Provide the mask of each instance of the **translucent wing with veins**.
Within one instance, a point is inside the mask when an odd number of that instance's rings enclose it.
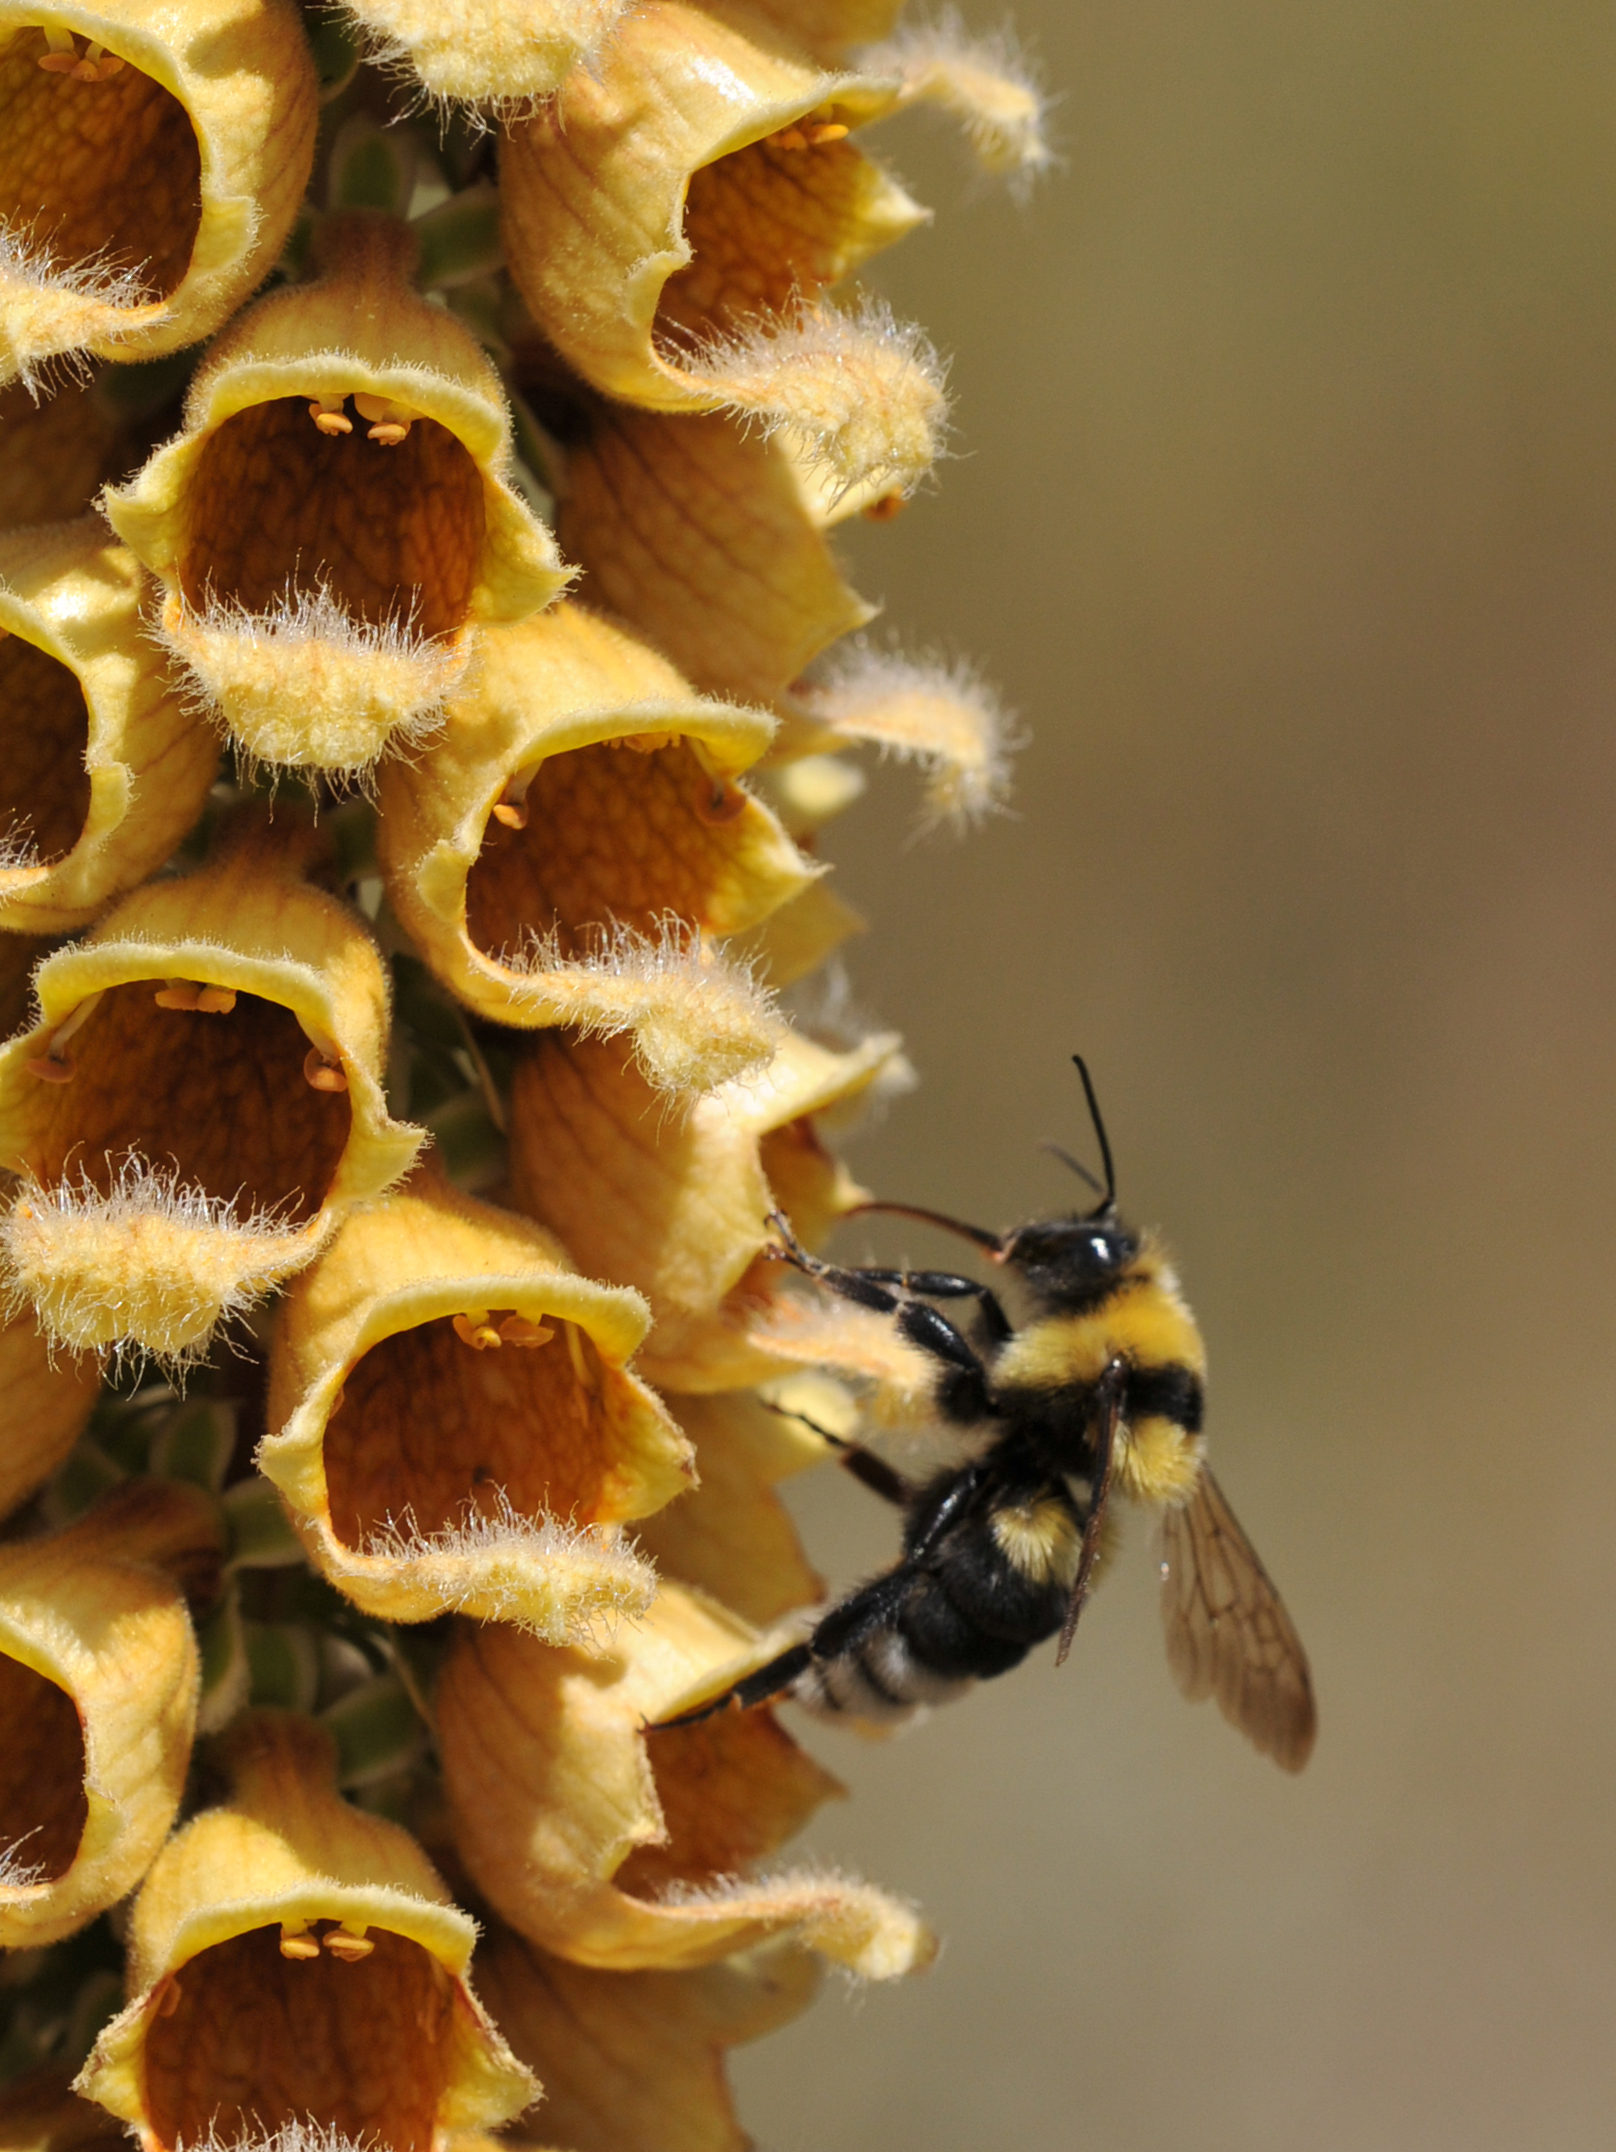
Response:
[[[1170,1667],[1183,1693],[1193,1702],[1214,1694],[1225,1717],[1285,1770],[1300,1771],[1312,1751],[1316,1730],[1315,1705],[1307,1656],[1281,1599],[1210,1471],[1204,1467],[1187,1505],[1164,1513],[1161,1530],[1162,1607]]]

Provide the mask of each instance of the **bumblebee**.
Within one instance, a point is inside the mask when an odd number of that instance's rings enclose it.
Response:
[[[780,1255],[826,1290],[892,1317],[900,1334],[934,1364],[932,1404],[939,1419],[979,1437],[971,1460],[915,1484],[874,1453],[822,1430],[854,1477],[904,1511],[901,1558],[827,1611],[806,1638],[727,1690],[665,1724],[691,1724],[727,1707],[751,1708],[788,1695],[818,1713],[882,1720],[946,1700],[1017,1665],[1035,1645],[1060,1632],[1057,1665],[1065,1659],[1094,1576],[1108,1502],[1115,1492],[1161,1513],[1163,1602],[1169,1664],[1189,1699],[1215,1695],[1224,1715],[1285,1770],[1300,1771],[1314,1744],[1316,1714],[1307,1657],[1280,1598],[1206,1464],[1202,1434],[1205,1358],[1201,1337],[1161,1246],[1117,1217],[1112,1155],[1086,1063],[1074,1055],[1098,1141],[1105,1185],[1064,1153],[1057,1153],[1097,1191],[1093,1209],[993,1233],[914,1206],[876,1202],[862,1207],[915,1218],[966,1237],[1020,1286],[1030,1319],[1014,1328],[990,1287],[953,1272],[837,1267],[805,1252],[782,1214],[772,1214]],[[931,1303],[974,1301],[972,1337]]]

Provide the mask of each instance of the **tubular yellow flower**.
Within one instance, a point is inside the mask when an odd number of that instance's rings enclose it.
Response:
[[[149,0],[103,0],[41,9],[13,0],[0,9],[0,379],[34,383],[52,361],[83,352],[128,359],[174,351],[212,334],[272,267],[291,227],[312,165],[316,116],[316,83],[299,17],[283,0],[190,0],[180,13]]]
[[[507,2141],[562,2144],[571,2152],[748,2152],[752,2142],[738,2126],[725,2074],[726,2051],[777,2029],[808,2006],[820,1984],[818,1961],[790,1944],[758,1950],[743,1960],[678,1972],[604,1972],[551,1956],[497,1923],[480,1946],[479,1981],[487,2006],[518,2057],[535,2070],[544,2085],[544,2102],[534,2114],[519,2119]]]
[[[216,1577],[223,1530],[216,1506],[199,1491],[174,1484],[132,1480],[116,1489],[75,1526],[46,1539],[7,1545],[0,1557],[0,1946],[35,1947],[71,1934],[124,1895],[149,1867],[173,1822],[184,1786],[197,1707],[198,1660],[183,1591]]]
[[[682,0],[653,0],[626,18],[595,69],[575,72],[554,102],[511,130],[502,160],[502,202],[510,269],[540,328],[576,371],[606,393],[665,410],[731,410],[791,432],[843,492],[862,487],[908,489],[931,465],[946,413],[940,368],[924,339],[872,306],[846,312],[819,298],[927,214],[848,138],[851,130],[893,109],[902,96],[896,82],[826,73]]]
[[[746,700],[770,702],[835,638],[866,625],[875,612],[845,584],[783,446],[724,414],[667,414],[607,401],[552,366],[547,380],[523,383],[559,438],[549,471],[557,490],[557,536],[600,600],[659,646],[701,690]]]
[[[804,889],[816,875],[769,811],[734,781],[766,750],[775,729],[771,716],[703,700],[649,647],[572,602],[536,619],[488,633],[474,687],[453,703],[442,740],[382,772],[379,849],[393,905],[441,980],[482,1015],[513,1026],[566,1025],[595,1036],[630,1032],[648,1077],[664,1089],[707,1089],[766,1058],[779,1030],[743,975],[717,961],[705,940],[746,931]]]
[[[259,1464],[282,1493],[311,1558],[334,1584],[366,1611],[399,1621],[424,1620],[450,1609],[523,1624],[555,1643],[586,1640],[598,1618],[642,1611],[654,1588],[650,1574],[620,1542],[615,1526],[650,1512],[690,1484],[689,1446],[658,1400],[624,1368],[649,1326],[640,1296],[578,1277],[552,1238],[529,1222],[460,1195],[437,1176],[421,1174],[409,1188],[348,1220],[326,1252],[292,1287],[279,1321],[271,1362],[269,1427]]]
[[[105,503],[114,527],[162,584],[161,633],[246,756],[271,764],[360,774],[394,741],[415,741],[437,724],[485,621],[520,619],[548,604],[566,582],[552,539],[512,487],[510,414],[497,376],[475,341],[447,309],[429,304],[409,284],[417,242],[409,227],[377,212],[347,211],[326,219],[316,235],[317,281],[269,294],[243,313],[209,355],[190,388],[183,432]]]
[[[753,1342],[749,1330],[775,1290],[777,1266],[764,1257],[767,1212],[782,1201],[805,1239],[812,1241],[863,1194],[816,1142],[811,1117],[855,1097],[902,1066],[895,1037],[880,1036],[839,1055],[791,1033],[764,1071],[677,1107],[663,1104],[617,1046],[537,1039],[517,1067],[511,1106],[511,1193],[515,1205],[551,1228],[587,1272],[638,1288],[650,1303],[656,1322],[640,1362],[647,1379],[668,1389],[704,1391],[737,1387],[780,1371],[781,1361]]]
[[[0,536],[0,692],[7,719],[7,755],[0,773],[0,927],[13,931],[56,932],[85,924],[117,893],[135,884],[162,863],[202,810],[218,761],[217,740],[176,693],[140,616],[141,573],[131,554],[109,540],[98,518]]]
[[[771,1385],[769,1396],[784,1409],[773,1410],[752,1390],[679,1398],[678,1420],[696,1449],[700,1483],[639,1526],[638,1544],[665,1576],[698,1587],[748,1622],[762,1626],[823,1597],[824,1582],[807,1561],[790,1515],[773,1491],[774,1484],[828,1458],[828,1444],[791,1410],[852,1438],[855,1424],[844,1393],[829,1379],[806,1376]]]
[[[380,1193],[409,1168],[424,1133],[388,1117],[381,1082],[388,1035],[388,987],[373,940],[352,912],[302,879],[312,836],[295,816],[272,828],[259,818],[240,823],[203,868],[128,896],[77,945],[57,952],[36,973],[40,1020],[0,1051],[0,1163],[25,1178],[0,1231],[14,1299],[32,1304],[46,1333],[75,1351],[131,1343],[175,1361],[196,1355],[219,1322],[309,1262],[353,1203]]]
[[[100,1382],[100,1367],[93,1358],[53,1351],[29,1313],[22,1313],[0,1326],[0,1396],[5,1400],[5,1433],[0,1445],[0,1519],[7,1516],[50,1477],[73,1449],[94,1405]]]
[[[335,1744],[314,1721],[261,1711],[241,1721],[218,1744],[233,1785],[229,1801],[198,1816],[165,1848],[136,1900],[130,1925],[129,2005],[103,2032],[77,2087],[136,2129],[144,2152],[175,2152],[183,2144],[266,2140],[290,2124],[337,2132],[352,2145],[381,2144],[426,2152],[451,2133],[497,2127],[530,2104],[538,2087],[494,2029],[467,1981],[476,1925],[455,1907],[420,1847],[400,1827],[351,1807],[335,1790]]]
[[[710,1964],[784,1933],[868,1979],[898,1977],[926,1965],[935,1946],[912,1911],[870,1886],[823,1873],[743,1874],[778,1848],[839,1787],[763,1711],[722,1716],[697,1726],[647,1733],[646,1724],[716,1691],[770,1656],[778,1640],[762,1639],[724,1609],[666,1583],[643,1624],[624,1632],[604,1658],[554,1651],[510,1628],[462,1626],[439,1679],[435,1703],[447,1793],[457,1848],[476,1884],[508,1922],[545,1949],[584,1965],[623,1970]]]

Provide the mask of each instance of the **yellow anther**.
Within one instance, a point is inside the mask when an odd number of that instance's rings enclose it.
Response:
[[[71,1081],[75,1072],[73,1063],[64,1055],[59,1057],[53,1054],[29,1058],[25,1065],[27,1071],[39,1080],[50,1083],[63,1084]]]
[[[473,1350],[481,1351],[499,1347],[503,1341],[499,1330],[495,1328],[487,1310],[455,1315],[452,1319],[452,1326],[457,1337]]]
[[[344,410],[345,397],[323,397],[310,402],[308,408],[310,416],[319,431],[328,436],[350,435],[354,427]]]
[[[230,1014],[237,1000],[235,990],[203,985],[185,980],[169,979],[153,996],[157,1006],[164,1009],[198,1013]]]
[[[554,1328],[512,1313],[498,1324],[499,1335],[505,1343],[522,1348],[536,1348],[549,1342],[555,1335]]]
[[[803,150],[809,146],[809,138],[800,127],[791,126],[779,131],[769,138],[771,146],[786,150]]]
[[[317,1091],[335,1093],[348,1091],[348,1078],[344,1069],[327,1058],[318,1047],[311,1046],[304,1060],[303,1073],[306,1082]]]
[[[366,394],[355,393],[353,400],[360,417],[368,422],[368,438],[379,445],[396,446],[405,439],[419,414],[390,400]]]
[[[195,1005],[199,1013],[222,1014],[232,1013],[236,1002],[236,990],[210,986],[201,988]]]
[[[320,1956],[320,1940],[309,1931],[306,1923],[292,1924],[283,1924],[279,1947],[281,1955],[287,1959],[308,1961]]]
[[[49,49],[37,62],[43,71],[73,74],[79,65],[79,56],[73,35],[59,27],[41,26]]]
[[[651,754],[676,743],[678,735],[671,732],[646,732],[624,735],[610,739],[604,744],[613,749],[627,749],[640,754]]]
[[[514,802],[502,800],[495,803],[492,809],[493,817],[505,826],[516,829],[526,828],[528,818],[528,810],[525,800]]]
[[[851,132],[847,124],[832,122],[808,122],[803,129],[809,146],[822,146],[845,138]]]
[[[369,1938],[344,1927],[328,1930],[323,1939],[326,1952],[343,1962],[357,1962],[371,1954],[375,1946]]]
[[[403,442],[410,430],[408,422],[387,421],[374,424],[368,428],[368,438],[377,445],[396,446]]]

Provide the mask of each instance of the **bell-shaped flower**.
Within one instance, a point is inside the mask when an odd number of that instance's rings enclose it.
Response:
[[[0,11],[0,378],[37,385],[56,362],[86,354],[130,360],[179,350],[212,334],[273,268],[291,228],[311,170],[317,113],[316,80],[298,10],[282,0],[191,0],[180,10],[148,0],[100,0],[58,9],[12,0]]]
[[[216,1505],[200,1491],[173,1482],[125,1481],[74,1525],[47,1538],[8,1543],[0,1554],[0,1945],[17,1950],[67,1937],[123,1896],[148,1869],[172,1826],[186,1779],[197,1709],[198,1653],[185,1598],[187,1588],[206,1594],[218,1574],[224,1530]]]
[[[586,1640],[597,1620],[643,1609],[653,1578],[622,1543],[617,1526],[654,1510],[691,1483],[690,1448],[658,1399],[625,1368],[649,1324],[639,1295],[579,1277],[551,1237],[529,1221],[458,1194],[438,1173],[421,1172],[407,1189],[350,1217],[322,1256],[293,1285],[282,1308],[272,1349],[268,1436],[259,1463],[280,1490],[307,1550],[324,1575],[368,1613],[417,1622],[452,1609],[527,1626],[554,1642]]]
[[[908,489],[926,472],[939,448],[947,409],[940,366],[924,339],[872,303],[843,309],[822,296],[874,254],[922,222],[926,214],[849,136],[902,101],[896,80],[825,73],[773,37],[754,43],[733,20],[680,0],[650,0],[625,18],[594,67],[575,71],[554,101],[511,129],[500,163],[509,267],[540,329],[577,373],[608,394],[664,410],[733,410],[771,429],[786,428],[808,459],[824,465],[837,491]]]
[[[5,1400],[4,1424],[0,1429],[0,1520],[6,1517],[50,1478],[72,1451],[92,1411],[99,1390],[100,1368],[95,1358],[56,1351],[39,1331],[31,1311],[24,1311],[0,1325],[0,1394]]]
[[[177,690],[141,616],[142,574],[131,553],[110,541],[99,518],[0,535],[0,700],[7,752],[0,773],[0,928],[22,932],[59,932],[86,924],[116,895],[154,872],[201,813],[218,762],[217,739]]]
[[[261,2145],[300,2125],[311,2144],[381,2145],[427,2152],[458,2132],[494,2128],[529,2106],[539,2088],[494,2029],[467,1980],[476,1924],[455,1906],[420,1846],[399,1826],[349,1805],[336,1791],[334,1740],[313,1720],[263,1710],[240,1721],[215,1745],[231,1782],[228,1799],[194,1818],[164,1849],[136,1900],[129,1926],[129,2006],[104,2029],[77,2086],[133,2128],[144,2152],[213,2143]]]
[[[750,2152],[752,2141],[738,2125],[725,2068],[728,2050],[778,2029],[809,2006],[820,1984],[819,1961],[789,1943],[756,1950],[740,1960],[681,1971],[606,1972],[557,1958],[496,1923],[480,1943],[477,1978],[486,2005],[516,2055],[536,2072],[545,2089],[541,2106],[516,2124],[507,2142],[563,2145],[571,2152]]]
[[[772,1711],[725,1712],[694,1726],[656,1729],[656,1722],[715,1693],[771,1658],[779,1645],[685,1588],[666,1583],[643,1623],[623,1630],[605,1656],[556,1651],[510,1627],[461,1625],[437,1683],[435,1713],[452,1828],[459,1853],[480,1891],[511,1925],[547,1950],[582,1964],[623,1971],[703,1965],[785,1934],[864,1977],[892,1978],[925,1965],[934,1945],[913,1911],[874,1887],[814,1870],[750,1873],[841,1789],[778,1725]]]
[[[522,1028],[564,1024],[587,1035],[631,1034],[646,1073],[664,1089],[706,1089],[767,1057],[779,1029],[743,973],[721,963],[709,943],[751,928],[805,888],[817,876],[767,808],[736,783],[774,736],[770,715],[701,699],[650,647],[572,602],[536,619],[487,633],[475,683],[453,703],[441,738],[382,771],[379,849],[393,906],[441,980],[485,1017]]]
[[[308,824],[283,810],[275,824],[250,816],[228,831],[204,866],[187,875],[153,882],[123,900],[78,943],[49,956],[35,975],[39,1020],[0,1050],[0,1164],[21,1178],[0,1222],[0,1250],[15,1303],[32,1305],[48,1335],[75,1352],[131,1344],[175,1362],[198,1355],[219,1321],[243,1309],[312,1259],[353,1204],[379,1194],[410,1168],[424,1132],[389,1118],[382,1086],[390,1016],[387,979],[373,939],[356,913],[303,878],[313,838]]]
[[[805,1374],[768,1385],[765,1395],[751,1389],[678,1397],[678,1421],[695,1448],[699,1483],[638,1526],[637,1543],[664,1576],[697,1587],[749,1622],[762,1626],[823,1598],[824,1582],[808,1562],[791,1516],[774,1490],[777,1482],[826,1461],[833,1451],[816,1427],[851,1439],[857,1417],[841,1387],[829,1378]]]
[[[248,759],[352,775],[366,771],[392,742],[416,742],[440,720],[446,697],[465,670],[483,621],[521,619],[549,603],[566,581],[550,535],[514,489],[510,417],[498,376],[467,328],[411,286],[418,239],[409,226],[378,212],[347,210],[326,219],[315,235],[316,281],[274,291],[245,311],[211,350],[188,394],[183,431],[105,502],[113,526],[162,583],[160,629],[170,651]]]
[[[563,551],[583,569],[591,595],[657,646],[703,692],[753,702],[772,703],[829,644],[869,623],[875,612],[844,581],[782,443],[724,413],[664,413],[613,401],[588,388],[547,350],[530,343],[516,353],[516,380],[546,429],[545,472],[555,491],[557,532]]]
[[[666,1389],[703,1391],[738,1387],[781,1371],[782,1360],[753,1341],[750,1332],[778,1288],[780,1266],[767,1258],[768,1214],[779,1203],[810,1244],[863,1195],[818,1140],[812,1120],[904,1070],[895,1037],[878,1035],[848,1053],[834,1053],[795,1033],[786,1035],[765,1070],[678,1105],[660,1100],[620,1047],[548,1037],[535,1041],[518,1064],[511,1099],[511,1201],[554,1231],[587,1274],[636,1287],[649,1301],[656,1322],[639,1365],[649,1380]]]

